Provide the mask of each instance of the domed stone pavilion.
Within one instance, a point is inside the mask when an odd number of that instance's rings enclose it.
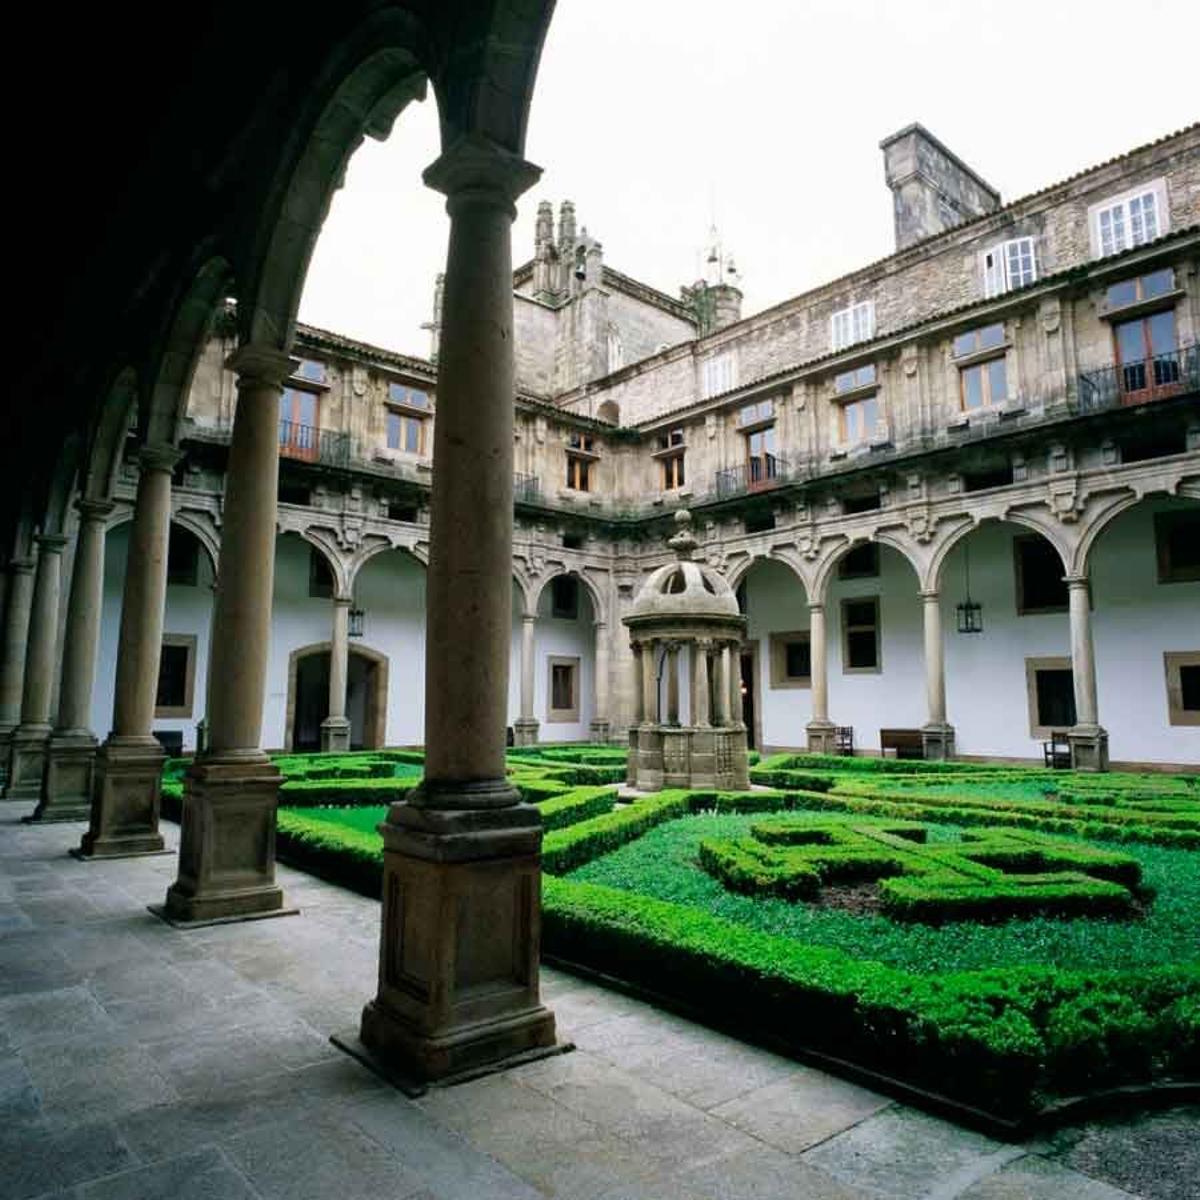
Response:
[[[631,634],[637,703],[636,721],[630,732],[628,783],[639,790],[656,791],[666,787],[711,787],[739,789],[748,788],[747,735],[741,716],[739,656],[746,625],[732,588],[717,570],[692,558],[697,544],[691,530],[691,513],[683,509],[676,513],[678,531],[669,541],[677,560],[655,570],[645,582],[624,621]]]

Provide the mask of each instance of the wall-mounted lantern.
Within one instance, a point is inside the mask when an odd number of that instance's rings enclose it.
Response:
[[[364,622],[365,614],[363,609],[353,607],[349,610],[348,617],[348,636],[354,638],[359,638],[363,636],[364,632]]]

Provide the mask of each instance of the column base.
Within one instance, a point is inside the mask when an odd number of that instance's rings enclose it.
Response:
[[[351,722],[345,718],[328,717],[321,723],[320,735],[321,751],[326,752],[344,752],[349,750],[351,738]]]
[[[185,776],[178,877],[167,891],[163,916],[172,923],[183,924],[258,917],[283,910],[283,893],[275,881],[275,844],[276,814],[281,774],[263,753],[241,756],[233,754],[196,760]]]
[[[611,730],[610,722],[606,719],[595,719],[590,722],[589,733],[590,737],[593,742],[605,744],[609,741]]]
[[[126,857],[139,854],[162,852],[165,844],[159,830],[162,766],[166,756],[162,746],[152,737],[110,738],[97,751],[94,762],[94,778],[89,830],[83,837],[79,850],[80,857]]]
[[[809,753],[831,755],[837,753],[836,742],[836,727],[831,721],[822,721],[812,720],[806,726],[806,748]]]
[[[933,761],[945,761],[953,759],[955,754],[955,730],[950,724],[927,724],[921,728],[924,760]]]
[[[49,739],[42,791],[37,808],[26,820],[32,822],[90,820],[98,741],[90,731],[78,732],[55,732]]]
[[[1103,772],[1109,770],[1108,741],[1108,732],[1098,725],[1078,725],[1067,731],[1071,750],[1072,768],[1076,770],[1098,772]]]
[[[540,887],[541,819],[534,806],[518,803],[484,809],[470,806],[476,798],[477,784],[458,797],[445,785],[431,791],[414,790],[414,802],[394,804],[381,830],[384,838],[384,878],[379,990],[364,1009],[359,1037],[370,1053],[396,1075],[423,1083],[447,1079],[555,1045],[555,1018],[539,999]],[[446,807],[425,807],[418,802],[433,797]],[[498,793],[505,785],[499,780],[491,790]]]
[[[513,723],[514,746],[524,746],[537,745],[539,738],[539,722],[534,718],[519,717]]]
[[[36,801],[40,800],[47,755],[47,747],[51,732],[49,725],[21,725],[14,730],[11,738],[7,780],[4,795],[4,799]]]

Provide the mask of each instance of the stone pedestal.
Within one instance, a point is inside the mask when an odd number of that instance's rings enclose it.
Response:
[[[20,725],[11,733],[9,767],[5,790],[5,799],[12,800],[35,801],[40,798],[43,778],[47,760],[47,749],[52,727],[47,723]]]
[[[664,773],[663,734],[660,727],[655,725],[644,725],[635,731],[631,731],[631,738],[636,734],[637,749],[636,754],[637,765],[635,778],[632,782],[641,790],[650,791],[658,791],[664,787]]]
[[[1068,731],[1073,769],[1085,771],[1103,772],[1109,770],[1108,741],[1108,732],[1098,725],[1077,725]]]
[[[589,728],[589,735],[592,742],[604,744],[609,741],[611,730],[611,726],[609,720],[605,718],[600,718],[591,720]]]
[[[343,752],[350,749],[351,737],[351,722],[344,717],[328,717],[322,722],[320,730],[320,742],[322,751],[333,752]]]
[[[54,731],[47,745],[46,764],[42,794],[37,808],[29,820],[35,822],[89,820],[94,786],[95,763],[98,741],[90,732]]]
[[[539,738],[539,723],[534,717],[519,717],[513,722],[514,746],[526,746],[537,745]]]
[[[161,852],[164,844],[159,828],[162,766],[166,756],[160,744],[152,737],[120,737],[113,735],[96,752],[94,786],[89,829],[83,837],[77,856],[85,858],[116,857]]]
[[[931,761],[944,761],[953,759],[955,752],[955,732],[953,726],[946,724],[930,724],[921,727],[924,759]]]
[[[281,914],[284,895],[275,880],[275,835],[278,792],[283,776],[262,752],[255,755],[212,756],[197,762],[187,771],[178,876],[168,891],[163,915],[173,923],[190,924]]]
[[[806,726],[806,748],[809,753],[830,755],[836,753],[836,726],[829,720],[811,720]]]
[[[418,1081],[441,1079],[555,1046],[554,1015],[540,1003],[538,981],[540,930],[540,815],[532,805],[513,804],[500,808],[451,810],[404,803],[395,805],[380,829],[384,838],[383,926],[378,994],[363,1010],[360,1039],[375,1056]]]

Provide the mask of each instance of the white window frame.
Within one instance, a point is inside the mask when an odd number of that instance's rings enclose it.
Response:
[[[1027,286],[1038,279],[1038,266],[1035,237],[1027,236],[1010,239],[999,243],[983,253],[983,278],[985,298],[992,298],[1020,287]],[[1028,272],[1023,262],[1028,259]]]
[[[735,353],[731,350],[711,356],[702,363],[702,399],[708,399],[729,391],[737,387],[737,359]]]
[[[874,304],[871,299],[850,305],[843,309],[835,311],[830,317],[830,341],[832,351],[838,351],[873,337],[875,332],[875,321]]]
[[[1107,257],[1155,240],[1169,231],[1170,225],[1166,181],[1161,177],[1089,207],[1089,226],[1094,257]]]

